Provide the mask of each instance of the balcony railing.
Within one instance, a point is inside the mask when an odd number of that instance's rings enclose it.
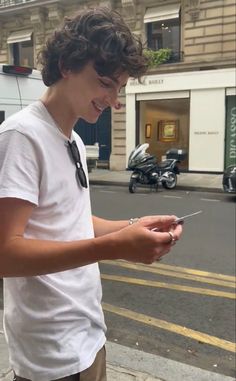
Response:
[[[25,3],[29,2],[33,2],[37,0],[0,0],[0,8],[6,7],[19,5]]]

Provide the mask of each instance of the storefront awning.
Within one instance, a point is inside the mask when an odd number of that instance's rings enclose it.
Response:
[[[147,8],[144,17],[144,23],[148,23],[165,20],[174,19],[179,18],[180,5],[169,5],[154,7]]]
[[[26,41],[30,41],[32,36],[32,30],[21,30],[23,31],[19,31],[11,33],[7,40],[7,43],[10,44],[22,42]]]

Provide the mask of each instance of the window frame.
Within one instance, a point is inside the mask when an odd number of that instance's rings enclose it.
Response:
[[[10,43],[8,44],[9,48],[9,62],[14,65],[16,65],[34,67],[34,46],[33,33],[31,39],[31,40],[12,43]],[[23,63],[24,55],[24,48],[29,48],[31,49],[30,54],[30,61],[28,65],[26,65]],[[23,44],[28,44],[31,43],[30,46],[23,46]],[[24,57],[27,58],[27,57],[28,56]]]

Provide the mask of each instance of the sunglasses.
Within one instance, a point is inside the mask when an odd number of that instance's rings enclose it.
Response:
[[[71,142],[69,141],[68,140],[68,145],[71,156],[75,164],[76,168],[76,177],[78,184],[82,186],[83,188],[87,188],[88,187],[86,175],[83,168],[81,161],[79,150],[75,140]]]

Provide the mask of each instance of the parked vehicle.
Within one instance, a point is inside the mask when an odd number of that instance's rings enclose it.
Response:
[[[223,185],[223,189],[225,192],[232,193],[236,193],[236,165],[231,165],[227,167],[223,174],[222,185]]]
[[[128,169],[133,171],[131,175],[129,185],[129,189],[130,193],[135,193],[136,189],[138,185],[145,185],[149,186],[157,191],[159,184],[161,184],[164,188],[169,189],[174,189],[177,184],[177,175],[180,173],[178,163],[186,158],[186,151],[179,149],[174,148],[170,149],[166,152],[166,159],[158,163],[156,157],[146,152],[149,146],[148,142],[143,144],[139,145],[131,152],[128,161]]]
[[[37,70],[27,67],[4,64],[0,64],[0,127],[1,129],[1,124],[6,118],[20,110],[24,107],[40,98],[46,89],[46,87],[42,80],[41,73]],[[88,171],[91,172],[92,168],[96,167],[97,162],[99,155],[99,146],[96,142],[94,145],[86,145],[86,152]]]

